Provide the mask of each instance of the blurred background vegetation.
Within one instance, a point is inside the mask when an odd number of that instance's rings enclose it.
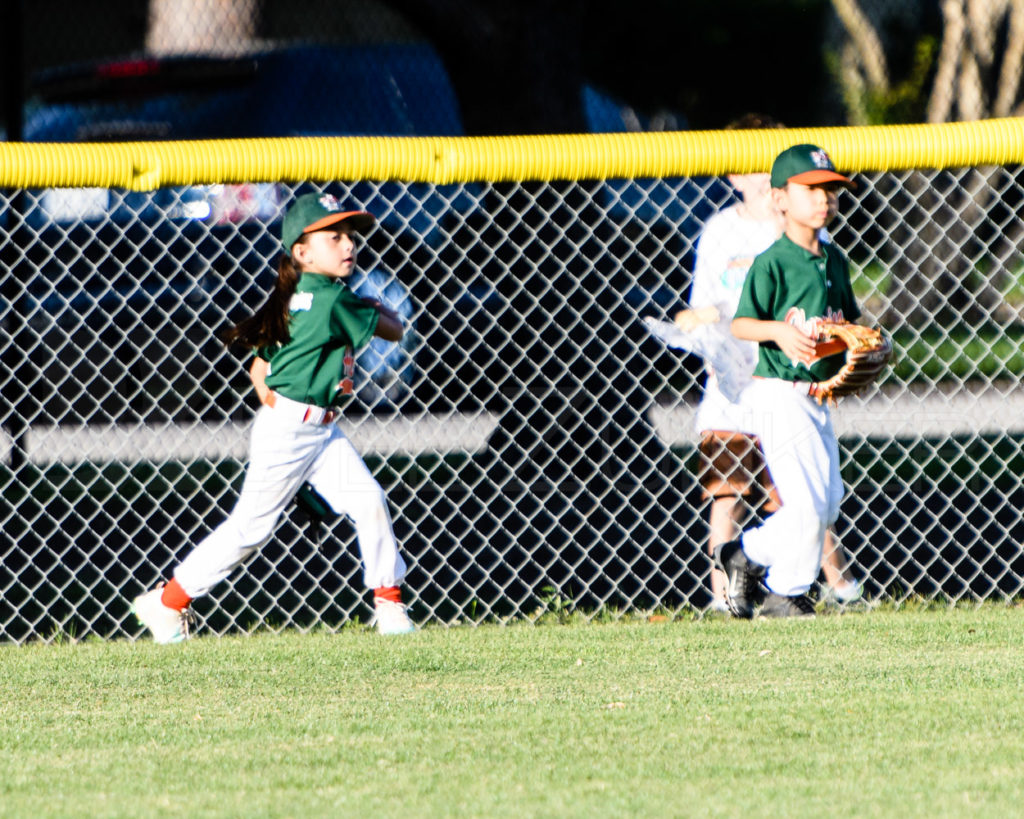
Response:
[[[745,111],[765,111],[793,126],[965,120],[1021,113],[1020,73],[1024,55],[1024,4],[1009,0],[634,0],[627,5],[611,0],[519,0],[515,3],[478,0],[8,0],[2,4],[3,59],[2,121],[10,138],[16,138],[20,105],[37,71],[57,65],[133,55],[180,53],[218,53],[302,42],[430,42],[440,55],[456,90],[467,134],[574,132],[588,129],[578,90],[586,84],[597,88],[635,111],[637,128],[719,128]]]

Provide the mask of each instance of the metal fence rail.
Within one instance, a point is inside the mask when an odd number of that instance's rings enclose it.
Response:
[[[342,422],[389,495],[397,534],[411,567],[407,582],[415,620],[445,622],[534,616],[551,605],[592,612],[703,610],[708,605],[707,510],[693,475],[693,408],[700,395],[701,361],[665,348],[644,330],[643,316],[666,317],[686,303],[696,238],[709,215],[734,200],[723,180],[691,178],[450,185],[366,183],[319,186],[374,209],[381,222],[361,251],[358,287],[405,314],[411,331],[400,345],[375,344],[361,355],[358,398]],[[247,428],[256,406],[240,356],[221,348],[215,334],[257,304],[272,281],[280,209],[299,188],[286,184],[168,187],[152,193],[64,189],[10,192],[1,198],[3,367],[0,371],[0,635],[17,642],[66,634],[132,638],[141,632],[128,611],[129,598],[156,581],[231,509],[244,468]],[[1021,311],[1024,306],[1024,174],[1018,166],[858,175],[858,191],[841,195],[841,216],[831,233],[855,264],[855,287],[867,314],[895,336],[896,365],[879,389],[836,410],[848,494],[837,529],[870,598],[901,601],[913,596],[948,601],[1011,600],[1024,585],[1021,466]],[[348,522],[314,530],[292,510],[265,548],[196,609],[204,632],[341,624],[370,614]]]

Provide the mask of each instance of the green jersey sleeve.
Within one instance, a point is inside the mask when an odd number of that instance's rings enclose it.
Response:
[[[342,288],[334,302],[330,316],[331,334],[347,336],[354,350],[363,347],[371,340],[376,330],[380,315],[378,308],[366,302],[346,286]]]
[[[776,295],[779,288],[770,263],[765,256],[757,256],[753,263],[744,282],[734,318],[752,318],[762,320],[773,318]]]

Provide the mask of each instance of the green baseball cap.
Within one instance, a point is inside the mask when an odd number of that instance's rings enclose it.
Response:
[[[283,220],[281,232],[282,243],[286,252],[290,253],[292,247],[303,234],[327,228],[340,222],[346,222],[349,229],[359,232],[367,230],[375,224],[375,217],[367,212],[355,210],[345,210],[335,196],[330,194],[310,193],[297,198],[288,209]]]
[[[773,164],[771,172],[771,188],[783,188],[790,181],[805,185],[820,184],[826,182],[837,182],[854,189],[856,184],[849,178],[838,173],[831,159],[823,149],[815,145],[801,144],[790,147],[777,156]]]

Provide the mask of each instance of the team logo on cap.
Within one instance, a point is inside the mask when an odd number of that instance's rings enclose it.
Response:
[[[834,169],[831,160],[824,150],[818,149],[810,152],[810,158],[817,168],[832,170]]]
[[[341,206],[336,197],[330,194],[323,194],[318,200],[319,204],[327,211],[335,212],[341,210]]]

